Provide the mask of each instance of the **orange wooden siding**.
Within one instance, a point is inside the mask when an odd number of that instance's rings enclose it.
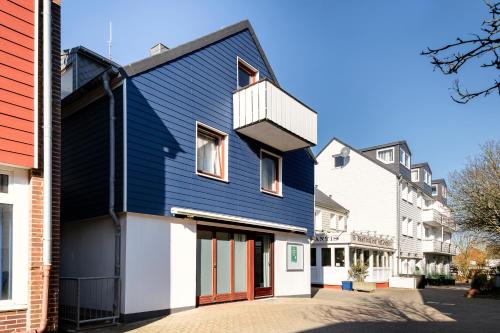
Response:
[[[0,163],[6,163],[26,167],[34,167],[34,136],[35,132],[34,95],[35,91],[34,72],[34,19],[34,0],[0,0]]]

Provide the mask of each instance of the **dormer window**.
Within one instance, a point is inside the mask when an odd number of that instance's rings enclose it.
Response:
[[[432,196],[437,196],[437,185],[432,185]]]
[[[410,169],[410,167],[411,163],[409,154],[401,148],[400,149],[400,163],[404,165],[406,168]]]
[[[418,182],[419,180],[419,169],[413,169],[411,175],[411,180],[414,182]]]
[[[240,88],[245,87],[258,81],[259,77],[258,79],[259,74],[258,70],[253,67],[242,59],[238,58],[238,70],[237,74],[238,76],[237,80],[238,84],[238,88]]]
[[[430,173],[426,170],[424,170],[424,182],[430,186],[431,186],[432,178]]]
[[[377,150],[376,155],[377,159],[381,161],[386,164],[393,163],[394,161],[394,148],[384,148],[386,149],[381,149]]]

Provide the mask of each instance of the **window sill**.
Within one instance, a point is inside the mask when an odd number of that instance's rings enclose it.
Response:
[[[27,304],[17,304],[10,300],[2,300],[4,301],[0,301],[0,312],[7,312],[19,310],[27,310],[28,308]]]
[[[261,189],[260,188],[261,193],[268,194],[266,195],[271,195],[273,196],[282,198],[284,196],[280,193],[277,193],[268,191]]]
[[[218,178],[220,177],[213,176],[199,172],[196,172],[196,175],[207,178],[214,180],[216,180],[222,182],[229,183],[228,179]]]

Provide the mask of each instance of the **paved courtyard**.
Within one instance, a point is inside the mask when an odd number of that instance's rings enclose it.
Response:
[[[239,302],[206,306],[168,316],[160,319],[99,330],[98,333],[119,332],[148,333],[171,332],[194,332],[198,333],[211,332],[386,332],[499,332],[500,312],[500,301],[488,299],[468,299],[462,296],[465,291],[458,288],[430,288],[423,290],[379,289],[372,293],[346,292],[322,289],[313,291],[314,296],[310,299],[290,298],[267,299],[250,302]]]

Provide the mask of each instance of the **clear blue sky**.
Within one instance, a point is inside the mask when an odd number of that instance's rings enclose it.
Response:
[[[466,105],[458,105],[450,99],[450,87],[454,78],[434,72],[429,60],[418,53],[427,46],[441,46],[459,36],[478,31],[481,23],[488,15],[482,0],[361,1],[198,1],[65,0],[62,13],[62,48],[83,45],[103,55],[107,55],[108,22],[113,21],[113,59],[123,65],[144,58],[152,45],[158,42],[174,47],[244,19],[249,19],[253,26],[282,87],[315,109],[319,117],[318,128],[319,134],[316,152],[335,136],[358,148],[404,139],[408,141],[413,154],[412,163],[429,161],[435,178],[446,177],[450,171],[462,167],[467,157],[477,153],[479,145],[491,139],[500,139],[500,99],[498,95],[477,99]],[[459,77],[472,88],[487,85],[495,77],[471,66]]]

